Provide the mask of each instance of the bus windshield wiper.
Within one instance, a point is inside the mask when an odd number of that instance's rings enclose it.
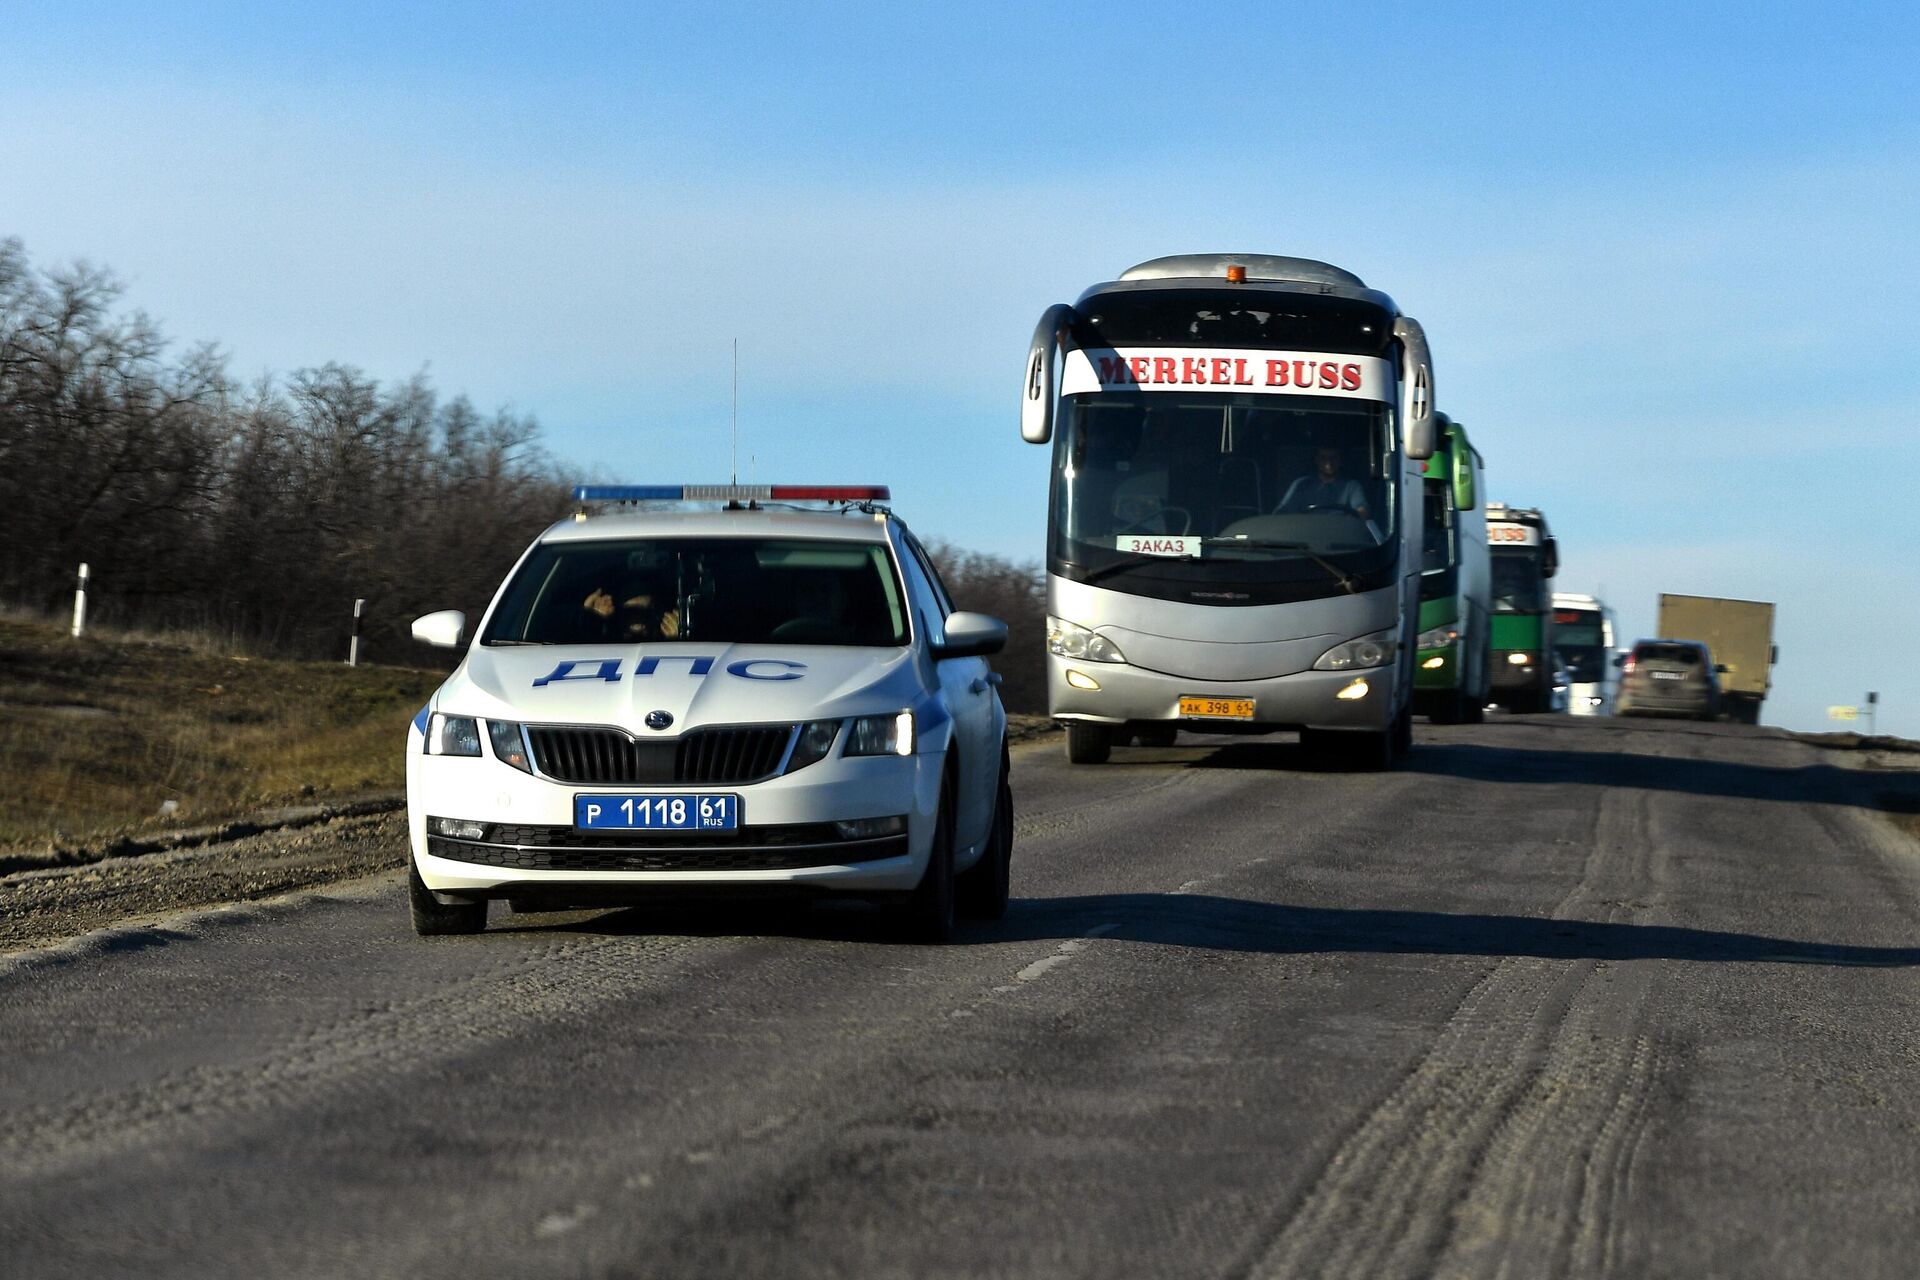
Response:
[[[1131,555],[1088,572],[1078,580],[1084,584],[1090,585],[1123,571],[1149,564],[1171,561],[1191,564],[1197,557],[1190,555],[1177,556],[1155,555]]]
[[[1344,591],[1350,594],[1358,591],[1358,582],[1337,565],[1322,556],[1303,543],[1268,539],[1255,539],[1240,537],[1209,537],[1201,539],[1203,547],[1235,548],[1290,551],[1301,555],[1315,563],[1338,581]]]

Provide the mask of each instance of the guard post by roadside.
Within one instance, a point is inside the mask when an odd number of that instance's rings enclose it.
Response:
[[[80,638],[84,632],[90,576],[90,565],[83,561],[78,570],[71,633],[72,638]]]
[[[356,598],[354,604],[348,663],[349,667],[357,665],[361,641],[363,611],[365,602],[364,598]]]

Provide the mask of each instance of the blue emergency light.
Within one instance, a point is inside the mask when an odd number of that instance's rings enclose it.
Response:
[[[582,502],[706,501],[818,501],[835,502],[886,501],[891,498],[888,486],[685,485],[681,486],[609,485],[579,485],[573,491],[574,500]]]

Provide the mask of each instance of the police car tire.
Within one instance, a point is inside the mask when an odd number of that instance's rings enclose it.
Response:
[[[409,900],[411,920],[416,933],[421,936],[436,936],[474,934],[483,931],[486,925],[488,905],[485,900],[447,904],[439,902],[423,883],[411,858],[409,858]]]
[[[928,863],[918,886],[908,894],[902,910],[902,925],[911,941],[936,944],[948,941],[954,929],[956,909],[955,876],[953,866],[953,795],[950,775],[942,784],[939,808],[935,816],[935,831]]]
[[[1106,725],[1077,721],[1069,721],[1066,726],[1066,749],[1069,762],[1076,764],[1098,764],[1106,762],[1110,757],[1113,736]]]
[[[962,914],[975,919],[998,920],[1004,915],[1010,896],[1010,863],[1013,841],[1013,802],[1006,767],[1003,763],[993,821],[986,849],[977,863],[957,878],[957,907]]]

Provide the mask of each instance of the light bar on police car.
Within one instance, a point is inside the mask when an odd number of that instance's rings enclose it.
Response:
[[[731,485],[579,485],[573,491],[574,500],[585,502],[696,501],[824,501],[831,502],[890,501],[890,488],[886,486],[819,486]]]

